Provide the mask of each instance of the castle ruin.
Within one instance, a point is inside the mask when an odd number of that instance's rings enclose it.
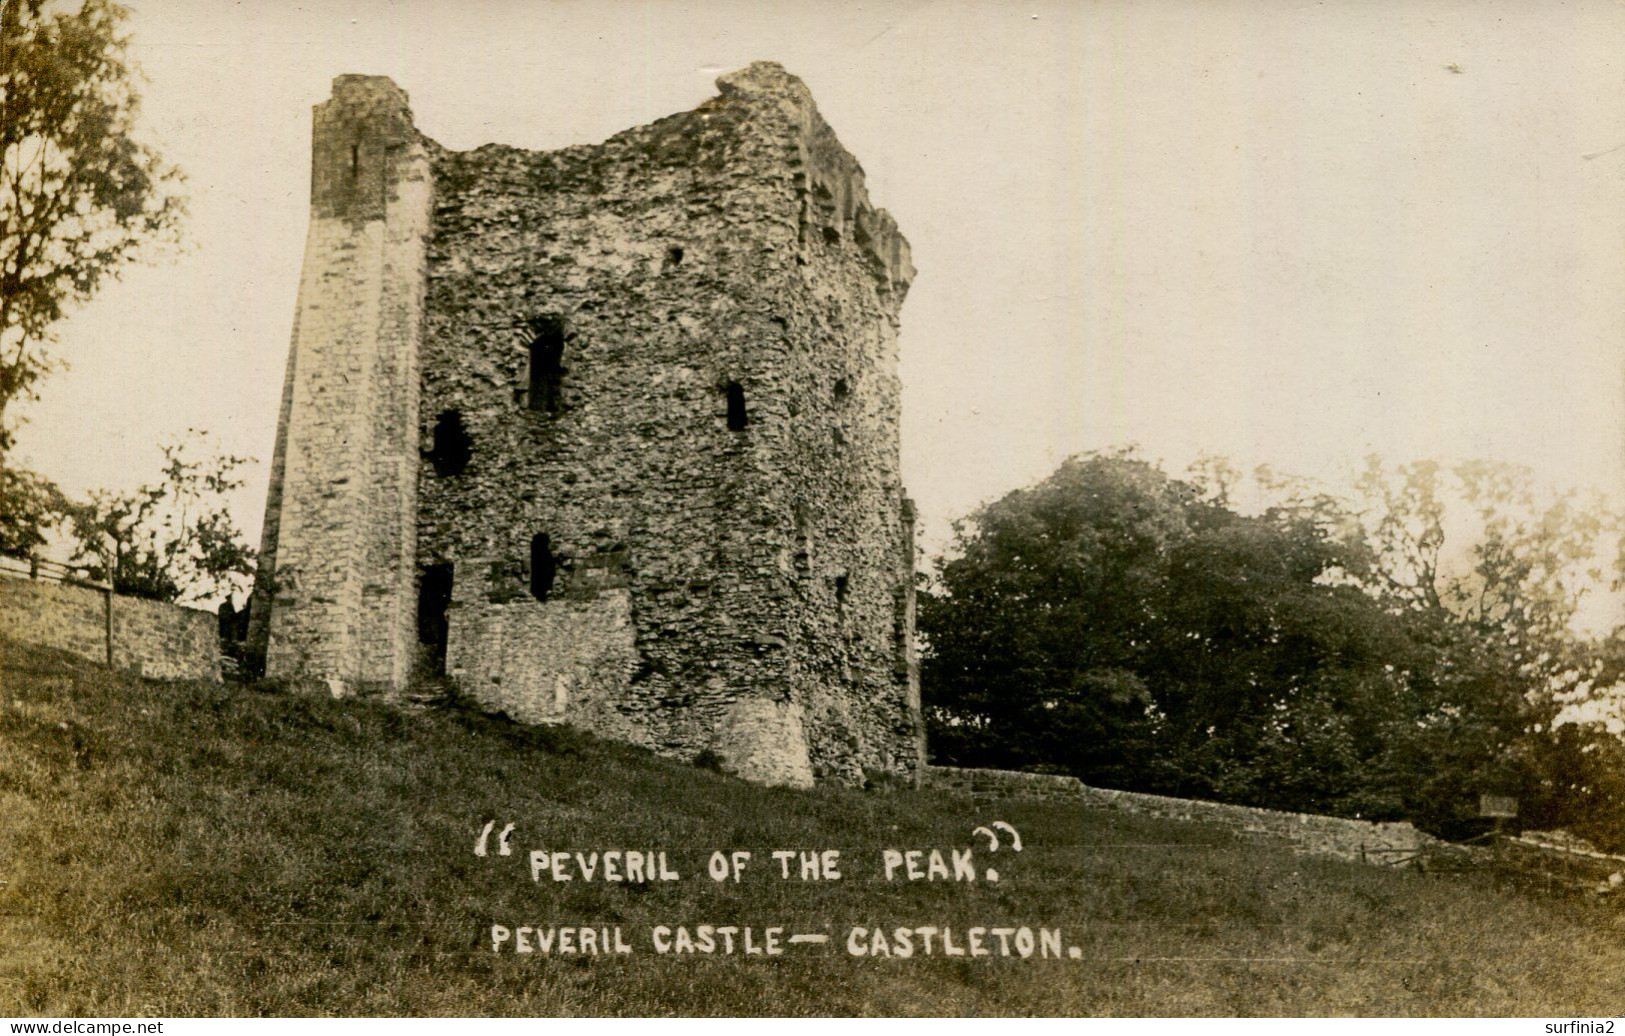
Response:
[[[683,758],[709,750],[746,779],[802,786],[822,779],[857,784],[870,769],[918,777],[924,749],[914,648],[913,515],[899,473],[898,313],[914,271],[893,219],[869,204],[862,170],[817,112],[806,86],[775,64],[761,62],[718,79],[719,97],[598,144],[537,153],[496,145],[452,153],[415,130],[405,93],[386,77],[340,76],[314,114],[311,217],[275,446],[251,632],[271,677],[393,697],[445,677],[480,705],[527,723],[565,722]]]

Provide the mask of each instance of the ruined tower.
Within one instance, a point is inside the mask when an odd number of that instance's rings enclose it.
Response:
[[[443,676],[481,704],[528,723],[567,722],[683,757],[708,749],[746,778],[805,786],[818,777],[856,783],[867,769],[915,775],[923,755],[913,637],[913,513],[900,481],[897,316],[914,269],[892,218],[869,204],[861,170],[819,115],[805,86],[774,63],[759,63],[717,80],[721,93],[697,108],[591,145],[538,154],[494,145],[450,153],[414,130],[405,94],[387,79],[344,75],[315,114],[311,221],[272,471],[253,630],[271,676],[390,695]]]

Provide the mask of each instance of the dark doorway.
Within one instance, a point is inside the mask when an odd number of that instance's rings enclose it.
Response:
[[[426,566],[421,570],[417,614],[418,641],[427,648],[431,667],[435,675],[444,675],[449,634],[449,620],[448,613],[452,598],[454,565],[448,563]]]

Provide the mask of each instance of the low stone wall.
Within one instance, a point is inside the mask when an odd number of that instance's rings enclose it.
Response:
[[[213,613],[116,594],[113,600],[113,659],[115,667],[147,677],[169,679],[220,679],[220,666],[217,619]],[[62,649],[100,663],[106,660],[105,619],[105,594],[101,591],[78,585],[33,580],[0,573],[0,631],[18,642]]]
[[[1091,789],[1075,777],[1002,770],[927,766],[923,782],[925,787],[969,796],[979,801],[989,801],[1009,797],[1026,798],[1084,800]]]
[[[1309,814],[1294,813],[1140,793],[1093,788],[1072,777],[996,770],[928,767],[925,786],[988,801],[1001,798],[1030,798],[1071,800],[1136,814],[1213,824],[1249,834],[1263,834],[1284,839],[1303,852],[1381,863],[1396,862],[1436,841],[1407,822],[1379,823]]]

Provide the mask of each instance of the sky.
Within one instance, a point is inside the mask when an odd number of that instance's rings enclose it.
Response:
[[[538,150],[592,142],[706,100],[718,75],[760,59],[776,60],[807,82],[826,119],[866,169],[871,200],[895,215],[920,270],[902,313],[903,469],[930,552],[945,544],[951,519],[1047,474],[1070,454],[1132,443],[1177,472],[1203,451],[1339,484],[1373,451],[1393,460],[1493,458],[1529,465],[1554,485],[1625,488],[1625,6],[1612,2],[1364,2],[835,0],[823,3],[355,0],[317,3],[141,0],[132,4],[133,55],[145,72],[143,134],[187,174],[186,251],[129,271],[63,325],[57,352],[72,368],[45,379],[17,439],[17,458],[70,490],[131,488],[158,475],[158,442],[201,427],[229,452],[259,458],[232,511],[257,539],[308,215],[310,112],[338,73],[387,74],[408,91],[419,130],[454,150],[497,142]]]

